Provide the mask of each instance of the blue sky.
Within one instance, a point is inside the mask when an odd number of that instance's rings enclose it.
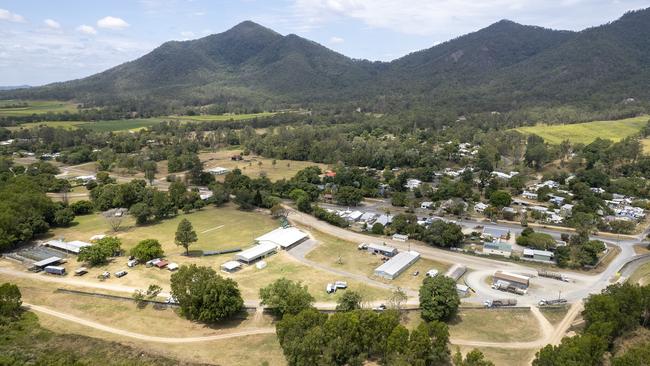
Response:
[[[374,60],[390,60],[482,28],[502,19],[557,29],[579,30],[615,20],[628,10],[650,7],[650,0],[431,0],[234,0],[228,1],[210,0],[0,0],[0,85],[37,85],[87,76],[141,56],[167,40],[181,40],[199,38],[209,34],[222,32],[244,20],[252,20],[284,34],[294,33],[322,44],[350,57]]]

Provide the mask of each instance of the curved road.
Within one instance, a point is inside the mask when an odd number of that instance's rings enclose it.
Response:
[[[285,206],[289,213],[289,220],[294,223],[302,225],[342,239],[358,243],[382,241],[401,250],[417,250],[422,257],[441,262],[463,264],[473,271],[466,276],[467,284],[476,291],[478,295],[464,300],[468,302],[482,302],[487,299],[507,296],[503,292],[492,290],[484,280],[497,269],[509,271],[537,277],[537,268],[518,262],[501,261],[490,258],[463,254],[429,246],[417,241],[400,242],[387,238],[380,238],[352,231],[331,225],[312,216],[298,211],[289,206]],[[533,288],[534,296],[530,295],[517,298],[522,305],[535,305],[542,299],[554,298],[558,296],[558,291],[562,291],[562,296],[570,302],[580,301],[591,294],[600,292],[617,278],[617,273],[625,264],[639,258],[635,254],[633,246],[641,241],[642,234],[636,239],[628,238],[615,242],[598,237],[593,237],[620,248],[620,252],[609,264],[603,272],[595,274],[572,272],[564,273],[572,281],[568,283],[546,278],[536,278],[534,283],[545,286]],[[559,237],[563,232],[547,228],[540,231]],[[521,231],[521,228],[513,228],[506,226],[513,232]],[[496,227],[501,225],[490,224]]]

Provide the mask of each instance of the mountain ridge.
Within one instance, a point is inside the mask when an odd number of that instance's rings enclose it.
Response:
[[[505,19],[479,30],[387,62],[352,59],[315,42],[293,34],[283,35],[251,21],[244,21],[224,32],[189,41],[168,41],[144,56],[88,77],[29,89],[0,92],[0,97],[72,99],[95,105],[105,105],[133,99],[156,98],[184,105],[219,104],[237,103],[267,107],[321,103],[365,104],[371,108],[378,100],[425,104],[450,106],[456,109],[498,110],[523,105],[577,103],[587,103],[592,94],[611,104],[624,95],[646,98],[650,92],[644,87],[650,80],[650,42],[646,36],[650,30],[650,8],[626,13],[618,20],[577,32],[556,30],[521,24]],[[597,88],[605,89],[613,87],[610,98]]]

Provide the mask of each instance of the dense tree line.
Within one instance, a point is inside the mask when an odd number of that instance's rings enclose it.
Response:
[[[0,249],[5,250],[18,244],[32,239],[37,235],[47,232],[50,227],[67,226],[74,220],[75,215],[71,208],[62,203],[55,203],[44,194],[50,191],[58,191],[68,183],[55,178],[56,168],[46,163],[33,164],[26,168],[19,166],[15,166],[8,160],[2,159],[0,163]]]

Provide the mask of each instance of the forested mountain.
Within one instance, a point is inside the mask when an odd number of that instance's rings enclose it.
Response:
[[[235,103],[263,108],[322,103],[359,104],[371,110],[385,109],[389,106],[398,110],[418,105],[447,108],[458,112],[471,111],[512,110],[523,106],[577,104],[599,108],[619,103],[626,98],[647,99],[650,95],[650,17],[650,8],[626,14],[617,21],[579,32],[559,31],[524,25],[504,20],[478,31],[387,63],[351,59],[316,43],[292,34],[284,36],[250,21],[244,22],[225,32],[190,41],[167,42],[143,57],[87,78],[22,90],[1,92],[0,97],[26,98],[74,99],[94,105],[103,105],[131,100],[161,100],[181,105],[228,104]]]

